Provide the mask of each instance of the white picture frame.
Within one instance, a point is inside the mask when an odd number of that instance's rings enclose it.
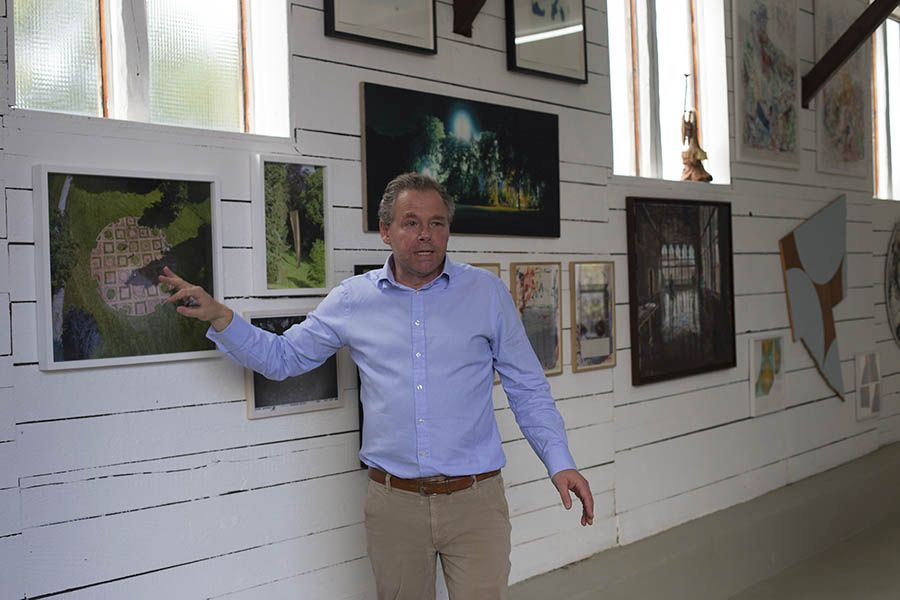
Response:
[[[247,418],[252,420],[270,417],[339,408],[345,405],[345,387],[341,377],[347,372],[349,357],[343,348],[314,370],[282,381],[271,381],[250,369],[244,369],[244,381],[246,398]],[[260,326],[274,333],[282,333],[290,322],[302,322],[318,302],[309,298],[309,302],[289,308],[255,308],[242,311],[242,315],[251,325]],[[302,394],[310,394],[305,399]],[[298,393],[302,399],[297,400]]]
[[[257,296],[324,296],[333,286],[334,281],[333,257],[331,233],[331,212],[330,190],[332,186],[330,181],[332,169],[328,163],[320,160],[308,159],[294,155],[257,154],[252,157],[251,179],[252,189],[251,205],[252,215],[252,266],[253,294]],[[267,163],[292,165],[321,169],[323,174],[323,194],[322,201],[323,223],[322,227],[324,247],[324,285],[312,287],[270,287],[267,275],[267,242],[266,219],[267,203],[265,193],[265,167]]]
[[[325,22],[325,35],[353,40],[377,45],[427,54],[435,54],[437,49],[436,14],[435,0],[324,0]]]
[[[856,417],[858,421],[875,418],[881,415],[882,399],[880,356],[876,351],[856,354],[854,364],[856,388]]]
[[[196,246],[187,246],[178,254],[178,245],[196,240],[203,242],[203,232],[194,237],[184,237],[185,228],[196,227],[197,209],[178,223],[184,204],[205,202],[204,186],[209,185],[209,245],[202,248],[210,254],[202,269],[212,281],[191,281],[202,286],[218,300],[223,300],[222,281],[219,183],[214,176],[152,171],[133,171],[69,165],[36,165],[33,170],[38,368],[47,371],[217,357],[219,353],[205,335],[207,324],[200,322],[192,323],[165,303],[166,290],[140,269],[157,269],[169,250],[167,266],[188,279],[189,272],[178,272],[177,261],[188,262],[196,255]],[[70,203],[86,203],[92,210],[80,210],[72,222],[65,221],[73,230],[75,257],[59,269],[75,272],[62,275],[51,267],[51,243],[60,244],[66,237],[56,229],[51,240],[50,225],[50,187],[62,184],[56,201],[64,214]],[[139,224],[152,204],[161,212],[162,182],[205,184],[185,190],[181,206],[174,204],[178,214],[162,228]],[[55,273],[66,282],[55,291],[51,290],[51,276]],[[165,233],[184,239],[170,245]],[[87,190],[79,186],[76,177],[86,182]],[[120,217],[101,226],[104,218]],[[159,221],[169,218],[154,212]]]
[[[507,50],[507,69],[582,84],[588,83],[585,2],[580,0],[506,0]]]
[[[754,417],[782,410],[786,407],[785,362],[785,352],[787,339],[785,335],[776,333],[751,336],[749,340],[749,389],[749,403],[750,415]]]

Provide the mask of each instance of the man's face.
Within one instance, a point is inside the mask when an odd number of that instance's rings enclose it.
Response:
[[[394,259],[394,277],[400,284],[415,288],[423,286],[439,275],[442,269],[449,237],[449,216],[448,209],[438,193],[433,191],[404,190],[397,198],[394,205],[392,223],[388,226],[380,222],[380,232],[383,241],[392,248]]]

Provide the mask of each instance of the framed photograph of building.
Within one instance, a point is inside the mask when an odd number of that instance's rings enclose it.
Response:
[[[584,83],[588,81],[585,23],[585,8],[583,0],[506,0],[507,48],[507,64],[509,69],[573,82]]]
[[[614,262],[572,262],[569,266],[572,323],[572,372],[613,367],[616,363]]]
[[[762,335],[750,337],[749,346],[749,386],[750,412],[751,416],[758,416],[783,409],[785,405],[785,372],[784,359],[785,335]]]
[[[639,385],[736,366],[732,252],[731,208],[729,203],[628,197],[626,201],[631,341],[632,384]]]
[[[561,336],[562,335],[561,300],[561,263],[511,263],[510,268],[510,276],[512,296],[523,322],[527,336],[543,368],[546,375],[559,375],[563,369]]]
[[[205,336],[207,324],[177,315],[174,305],[165,302],[170,292],[158,279],[164,266],[221,299],[220,281],[217,184],[211,177],[68,167],[40,166],[34,168],[36,278],[39,364],[42,370],[96,367],[217,356],[214,346]]]
[[[245,369],[245,386],[247,402],[247,417],[253,419],[340,407],[343,403],[339,384],[340,352],[331,357],[318,367],[306,373],[280,381],[272,381],[249,369]],[[251,324],[277,335],[282,334],[291,327],[304,321],[308,310],[280,310],[247,310],[242,314]]]
[[[443,184],[457,204],[452,227],[453,233],[554,237],[560,236],[558,115],[368,83],[363,83],[363,104],[364,229],[378,232],[378,206],[386,184],[399,173],[414,171],[430,175]]]
[[[326,35],[423,53],[432,54],[437,53],[436,17],[435,0],[324,0]]]
[[[331,285],[330,207],[328,200],[328,169],[322,164],[292,157],[259,155],[254,158],[253,225],[253,259],[254,287],[256,295],[323,295]]]

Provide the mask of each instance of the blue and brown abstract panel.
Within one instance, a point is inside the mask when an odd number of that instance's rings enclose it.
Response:
[[[846,237],[846,197],[842,195],[779,241],[789,314],[794,340],[801,339],[830,388],[844,400],[844,389],[833,309],[847,294]]]

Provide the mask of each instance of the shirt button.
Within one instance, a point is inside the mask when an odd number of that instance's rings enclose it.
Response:
[[[423,388],[424,387],[420,384],[419,383],[416,387],[417,390],[421,391]]]
[[[417,326],[420,326],[421,324],[421,320],[417,320],[413,323]]]
[[[424,420],[423,418],[419,418],[418,421],[419,424],[424,424]]]
[[[428,452],[426,451],[420,451],[419,454],[420,456],[424,457],[428,455]]]
[[[422,354],[421,352],[416,352],[415,355],[416,358],[421,358]]]

